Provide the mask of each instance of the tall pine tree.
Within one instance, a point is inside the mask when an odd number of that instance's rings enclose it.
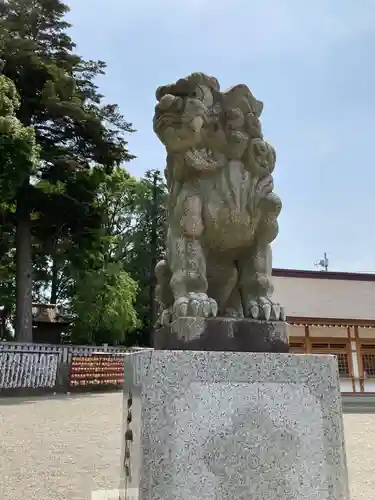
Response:
[[[16,88],[12,81],[3,75],[0,75],[0,301],[1,308],[0,315],[0,338],[6,338],[6,324],[13,309],[12,299],[14,295],[14,282],[12,264],[12,253],[13,233],[9,216],[12,212],[13,201],[23,183],[35,172],[38,158],[38,149],[36,145],[34,129],[30,126],[26,127],[16,118],[16,113],[20,106],[20,101]],[[4,64],[1,60],[1,71]]]
[[[101,215],[95,204],[96,192],[105,175],[113,167],[131,159],[123,133],[132,131],[130,124],[125,121],[115,105],[102,105],[102,97],[94,82],[96,76],[105,73],[105,63],[101,61],[84,61],[75,51],[75,45],[67,32],[70,26],[63,17],[70,10],[61,0],[8,0],[0,4],[0,56],[5,62],[3,73],[15,83],[20,99],[20,106],[16,116],[23,125],[33,127],[40,147],[40,161],[34,174],[26,176],[14,195],[16,236],[16,335],[19,340],[32,341],[31,317],[32,287],[32,235],[35,231],[43,243],[67,236],[78,246],[94,240],[101,223]],[[55,245],[51,242],[46,250],[53,257]]]

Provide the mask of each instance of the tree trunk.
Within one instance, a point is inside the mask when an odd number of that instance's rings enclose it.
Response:
[[[16,318],[15,337],[17,341],[24,342],[32,342],[32,255],[31,226],[30,211],[25,201],[25,193],[20,195],[17,204],[16,217],[17,221],[16,232]]]
[[[0,340],[6,340],[6,323],[8,315],[8,311],[5,305],[4,307],[0,312]]]
[[[152,197],[151,218],[151,249],[150,284],[149,292],[151,329],[153,328],[156,320],[156,309],[155,296],[156,284],[155,269],[157,262],[157,218],[158,212],[157,172],[154,172],[153,181]]]
[[[2,316],[0,319],[0,339],[1,341],[5,340],[5,335],[6,329],[5,320]]]
[[[52,264],[52,273],[51,288],[50,303],[52,304],[56,304],[57,300],[58,282],[58,266],[56,260],[57,259],[53,257]]]

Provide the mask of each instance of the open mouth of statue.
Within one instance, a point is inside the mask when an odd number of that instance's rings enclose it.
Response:
[[[171,127],[177,127],[181,126],[181,118],[173,114],[163,114],[157,118],[156,123],[156,127],[157,129],[161,129]]]

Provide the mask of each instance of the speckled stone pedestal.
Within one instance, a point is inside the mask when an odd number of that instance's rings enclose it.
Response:
[[[285,353],[289,352],[288,335],[288,326],[286,322],[280,321],[265,321],[243,318],[233,318],[223,317],[209,318],[181,317],[174,321],[168,326],[163,326],[154,332],[153,345],[155,349],[170,350],[226,351],[243,352],[266,352]]]
[[[126,491],[135,499],[138,488],[140,500],[349,500],[340,393],[336,358],[329,355],[305,355],[220,352],[172,351],[150,351],[126,354],[125,365],[124,418],[123,473],[120,494],[121,500],[128,498]]]

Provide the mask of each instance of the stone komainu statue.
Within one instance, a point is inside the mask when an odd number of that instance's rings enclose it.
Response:
[[[285,320],[284,310],[272,300],[273,287],[271,281],[272,257],[270,244],[278,234],[277,218],[281,210],[281,201],[273,191],[273,173],[276,158],[275,149],[264,140],[259,119],[264,103],[256,100],[247,86],[239,85],[222,92],[216,79],[201,73],[194,73],[173,84],[159,87],[156,93],[157,103],[153,124],[155,132],[167,149],[167,164],[165,172],[169,192],[168,227],[165,258],[156,265],[157,298],[163,309],[160,321],[164,325],[181,316],[199,317],[222,316],[244,318]]]

